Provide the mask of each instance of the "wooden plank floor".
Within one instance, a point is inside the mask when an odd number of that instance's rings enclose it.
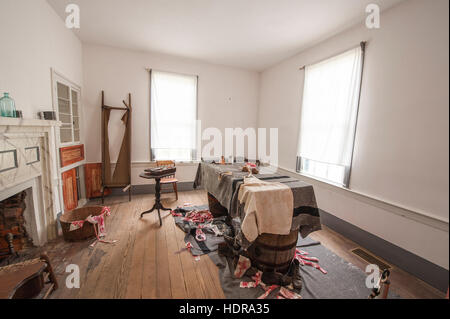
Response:
[[[136,195],[130,203],[127,196],[106,198],[106,204],[111,207],[112,215],[107,220],[108,239],[118,239],[117,245],[98,243],[94,249],[87,248],[92,241],[80,243],[67,243],[60,239],[50,243],[44,249],[48,252],[61,287],[50,296],[54,298],[174,298],[181,299],[204,298],[225,298],[218,277],[218,269],[207,255],[203,256],[197,262],[184,248],[184,233],[176,227],[169,212],[162,212],[163,226],[159,227],[157,214],[152,213],[139,220],[140,213],[151,208],[154,202],[154,195]],[[400,269],[394,269],[392,276],[392,286],[403,298],[441,298],[445,295]],[[358,245],[325,227],[325,229],[310,235],[337,254],[360,268],[365,269],[366,264],[349,251]],[[163,204],[167,207],[174,208],[187,202],[196,205],[207,203],[206,192],[200,190],[179,193],[179,200],[175,202],[175,194],[162,194]],[[81,289],[68,289],[65,284],[67,274],[65,270],[68,264],[76,264],[80,267]]]
[[[159,221],[156,213],[145,215],[143,219],[139,218],[140,213],[151,208],[154,203],[154,195],[137,195],[129,202],[127,196],[106,198],[106,204],[111,207],[112,215],[106,220],[108,239],[115,239],[119,241],[114,245],[99,243],[92,250],[87,247],[92,241],[81,243],[65,243],[61,240],[50,243],[45,247],[55,266],[60,288],[52,294],[51,298],[174,298],[178,299],[217,298],[225,298],[218,279],[218,270],[208,256],[201,256],[199,261],[195,261],[189,252],[184,249],[184,233],[176,227],[169,212],[162,212],[163,226],[159,228]],[[163,194],[162,199],[164,206],[173,208],[186,202],[196,205],[204,204],[206,200],[205,192],[193,192],[179,193],[179,200],[175,202],[173,194]],[[80,267],[81,289],[68,289],[65,285],[65,267],[70,264],[76,264]]]

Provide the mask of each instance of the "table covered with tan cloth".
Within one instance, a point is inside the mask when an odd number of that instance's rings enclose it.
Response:
[[[255,177],[246,177],[239,190],[238,197],[239,203],[244,206],[244,215],[241,226],[243,234],[249,242],[253,242],[260,235],[265,233],[281,235],[287,235],[291,232],[293,205],[293,195],[289,187],[279,182],[269,182],[260,180]]]

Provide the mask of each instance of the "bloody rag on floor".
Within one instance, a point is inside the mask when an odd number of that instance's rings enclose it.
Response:
[[[208,209],[208,206],[188,206],[186,207],[179,207],[172,212],[176,225],[186,233],[184,240],[186,244],[190,242],[190,250],[193,256],[198,256],[212,252],[217,250],[220,243],[224,242],[223,235],[231,235],[231,229],[225,222],[226,216],[214,218]]]

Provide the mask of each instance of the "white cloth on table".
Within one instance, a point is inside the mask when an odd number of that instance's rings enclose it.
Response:
[[[244,208],[245,216],[242,222],[241,229],[244,235],[248,241],[252,242],[261,234],[265,233],[281,235],[286,235],[290,233],[291,229],[293,213],[293,195],[291,189],[284,184],[271,182],[262,181],[255,177],[249,177],[244,179],[244,184],[242,184],[239,190],[238,199],[240,203],[245,203]]]

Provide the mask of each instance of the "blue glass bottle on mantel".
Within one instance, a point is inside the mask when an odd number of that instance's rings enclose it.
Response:
[[[4,93],[4,95],[1,99],[0,97],[0,110],[1,114],[0,115],[4,117],[15,117],[16,112],[14,100],[9,97],[9,93]]]

